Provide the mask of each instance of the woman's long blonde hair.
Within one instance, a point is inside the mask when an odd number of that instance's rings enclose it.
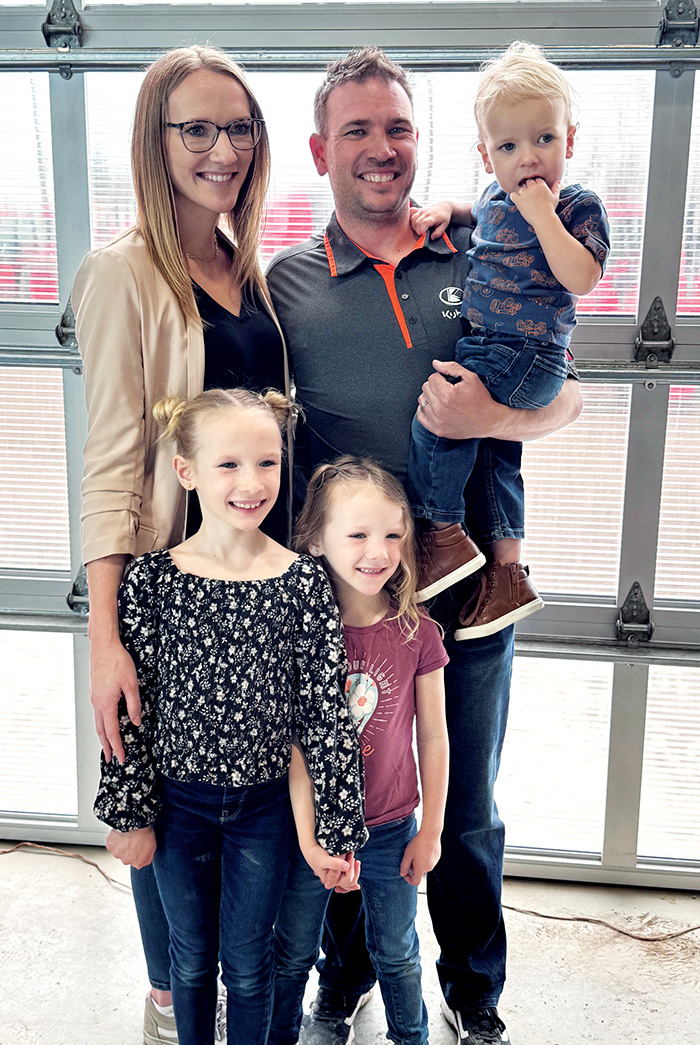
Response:
[[[393,612],[391,619],[398,621],[406,642],[413,638],[425,613],[419,607],[416,597],[417,576],[414,522],[406,494],[401,483],[372,459],[349,455],[345,455],[328,464],[322,464],[315,469],[309,482],[305,502],[297,520],[293,541],[294,550],[311,554],[310,548],[319,543],[328,518],[333,497],[347,496],[364,486],[371,485],[382,493],[388,500],[401,508],[404,522],[404,533],[401,543],[400,563],[395,573],[385,585]]]
[[[241,68],[219,49],[212,46],[192,46],[169,51],[148,68],[136,104],[131,149],[132,170],[137,206],[137,226],[146,244],[152,263],[174,293],[186,320],[201,323],[190,278],[180,241],[172,186],[167,167],[164,137],[169,97],[188,75],[202,69],[230,76],[243,88],[249,100],[252,118],[262,119],[262,113]],[[267,132],[264,124],[261,137],[253,153],[253,159],[233,209],[228,215],[228,223],[235,242],[232,277],[241,287],[243,294],[257,288],[264,294],[264,282],[258,258],[259,231],[270,172],[270,153]]]

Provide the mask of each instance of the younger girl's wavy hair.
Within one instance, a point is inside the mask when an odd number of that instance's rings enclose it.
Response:
[[[208,415],[229,409],[262,410],[269,414],[284,436],[289,421],[298,411],[296,405],[286,396],[273,388],[261,393],[238,387],[231,389],[208,389],[188,400],[177,396],[169,396],[158,401],[153,408],[153,417],[164,430],[164,434],[174,440],[179,455],[190,462],[197,454],[200,421]]]
[[[315,469],[309,482],[305,502],[297,520],[293,542],[294,551],[310,554],[310,548],[319,542],[328,519],[333,498],[348,496],[363,486],[371,485],[402,509],[404,525],[400,563],[395,573],[384,586],[389,594],[393,611],[392,619],[397,621],[407,643],[415,635],[424,612],[419,607],[416,597],[417,575],[414,522],[406,494],[401,484],[373,459],[345,455],[328,464],[322,464]]]

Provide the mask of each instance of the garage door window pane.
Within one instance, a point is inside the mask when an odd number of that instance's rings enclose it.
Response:
[[[669,402],[660,515],[655,595],[658,599],[700,600],[700,530],[697,523],[700,513],[700,386],[672,386],[669,391]]]
[[[70,570],[67,478],[62,375],[60,369],[0,368],[0,483],[3,493],[0,503],[0,568]]]
[[[77,782],[74,700],[73,642],[70,635],[0,631],[0,655],[3,667],[2,728],[0,732],[0,814],[23,814],[69,816],[77,816]]]
[[[651,666],[649,672],[646,725],[638,843],[638,852],[641,857],[685,859],[700,862],[700,669]]]
[[[617,590],[627,452],[631,385],[598,385],[583,383],[581,387],[585,408],[576,423],[547,438],[526,444],[523,453],[523,471],[526,495],[526,535],[524,554],[541,592],[615,597]]]
[[[524,657],[515,657],[508,725],[496,791],[499,812],[507,827],[506,841],[509,847],[561,851],[601,853],[603,837],[612,681],[612,664]]]
[[[3,147],[0,165],[0,303],[58,303],[58,289],[48,77],[47,73],[2,73],[0,77],[0,108],[6,141],[13,144]]]

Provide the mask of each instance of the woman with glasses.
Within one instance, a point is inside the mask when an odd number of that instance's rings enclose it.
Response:
[[[124,700],[130,720],[140,723],[137,671],[119,639],[117,596],[124,569],[133,556],[177,544],[198,529],[201,518],[196,500],[187,500],[174,472],[170,445],[160,440],[151,408],[167,394],[189,398],[206,388],[242,386],[258,391],[273,387],[289,392],[286,352],[258,261],[260,218],[269,178],[269,145],[262,114],[240,68],[215,47],[188,47],[165,53],[147,72],[137,101],[132,140],[132,168],[137,206],[137,224],[105,248],[91,252],[82,263],[72,293],[78,341],[83,358],[88,417],[83,486],[82,537],[90,597],[90,685],[97,729],[105,758],[125,759],[117,721],[117,703]],[[169,933],[151,866],[132,871],[132,884],[152,989],[146,999],[144,1038],[146,1045],[177,1041],[170,994]],[[264,529],[282,543],[287,539],[287,497],[282,494]],[[127,835],[110,847],[116,856],[129,863]]]

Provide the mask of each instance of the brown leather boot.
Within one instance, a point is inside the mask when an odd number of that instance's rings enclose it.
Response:
[[[501,565],[491,562],[480,571],[475,589],[458,616],[462,627],[454,631],[455,640],[467,640],[491,635],[544,607],[544,603],[529,578],[529,567],[516,563]]]
[[[485,557],[467,534],[461,524],[457,523],[443,529],[429,529],[420,537],[419,572],[417,598],[419,602],[427,600],[480,568],[485,562]]]

